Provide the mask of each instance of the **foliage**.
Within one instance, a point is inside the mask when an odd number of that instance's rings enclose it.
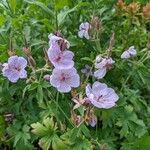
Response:
[[[132,0],[125,0],[125,6],[119,5],[119,1],[113,0],[60,0],[1,0],[0,5],[0,70],[2,68],[1,64],[6,62],[11,54],[15,52],[19,56],[29,59],[23,49],[26,48],[30,49],[33,58],[27,68],[28,76],[27,80],[19,80],[15,84],[8,81],[0,71],[0,78],[0,149],[31,150],[38,149],[49,150],[47,149],[62,150],[118,150],[132,150],[136,149],[145,150],[149,150],[150,144],[150,104],[149,100],[150,86],[150,29],[150,18],[144,18],[143,14],[143,7],[150,1],[146,0],[137,0],[138,7],[133,6]],[[85,97],[85,84],[97,81],[92,77],[87,77],[80,71],[87,63],[93,67],[93,63],[97,55],[102,54],[106,54],[110,41],[110,36],[115,33],[114,43],[112,49],[112,57],[115,62],[114,67],[107,72],[106,77],[99,81],[104,82],[115,89],[116,93],[120,96],[116,106],[109,109],[100,109],[92,107],[93,112],[97,119],[97,123],[95,127],[91,127],[86,116],[89,110],[85,110],[85,107],[81,106],[74,111],[73,108],[75,104],[72,99],[76,93],[82,97]],[[80,76],[81,84],[79,88],[73,90],[67,94],[63,94],[58,92],[52,87],[50,83],[44,80],[43,76],[52,72],[52,66],[48,63],[44,52],[48,49],[48,35],[59,30],[71,44],[71,51],[75,53],[74,62]],[[93,15],[100,18],[100,32],[93,40],[81,39],[78,36],[78,31],[79,25],[83,22],[90,22]],[[120,58],[123,51],[133,45],[137,48],[137,56],[130,59],[124,60]],[[80,117],[80,124],[76,123]]]

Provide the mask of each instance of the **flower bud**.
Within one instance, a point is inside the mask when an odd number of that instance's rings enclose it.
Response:
[[[91,22],[92,29],[97,30],[99,31],[102,27],[101,21],[97,16],[93,16]]]
[[[44,75],[43,79],[47,81],[50,81],[50,75],[46,74],[47,75]]]
[[[10,50],[12,51],[8,51],[8,54],[11,58],[11,56],[15,56],[16,54],[15,50]]]
[[[23,46],[23,51],[25,55],[30,56],[31,56],[31,52],[30,48],[24,47]]]

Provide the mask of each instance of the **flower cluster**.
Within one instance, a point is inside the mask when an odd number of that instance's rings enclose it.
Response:
[[[3,76],[9,78],[7,79],[14,83],[16,83],[20,77],[22,79],[27,77],[27,73],[25,69],[27,65],[27,63],[26,59],[25,59],[22,57],[15,56],[11,56],[8,60],[8,63],[4,63],[3,66],[2,73],[3,71]]]
[[[50,47],[48,50],[48,58],[55,68],[54,68],[51,76],[50,77],[50,81],[51,85],[55,87],[59,92],[66,93],[70,91],[72,87],[78,87],[80,84],[80,79],[75,68],[74,67],[74,60],[73,62],[74,53],[68,50],[67,50],[70,46],[69,42],[65,39],[60,36],[51,34],[49,36],[49,40]]]
[[[85,101],[88,101],[88,103],[93,105],[98,108],[103,108],[107,109],[112,107],[116,105],[116,100],[117,102],[119,98],[118,96],[112,88],[108,88],[106,84],[96,81],[92,86],[92,89],[89,84],[86,87],[86,97],[82,100],[84,100],[82,104],[83,106],[85,103]],[[115,62],[111,57],[112,46],[114,42],[114,33],[111,38],[109,48],[107,52],[108,54],[107,56],[103,57],[100,55],[97,56],[95,62],[95,68],[97,69],[94,73],[94,77],[98,79],[101,79],[106,75],[107,71],[107,70],[111,69],[113,65]],[[80,28],[80,30],[78,34],[81,38],[86,35],[88,34],[90,24],[86,22],[87,23],[82,23],[79,28]],[[85,68],[85,69],[80,70],[87,75],[89,76],[92,75],[91,70],[91,69],[87,64]],[[83,33],[82,36],[79,34]],[[96,124],[92,125],[94,126]],[[89,39],[88,37],[87,39]],[[93,122],[95,123],[97,122]]]

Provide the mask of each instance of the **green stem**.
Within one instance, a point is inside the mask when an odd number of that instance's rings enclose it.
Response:
[[[58,31],[58,21],[57,14],[58,16],[57,11],[57,9],[55,14],[56,22],[56,31]]]
[[[56,100],[57,106],[56,110],[58,110],[58,107],[59,103],[58,105],[59,97],[59,92],[57,90]]]
[[[74,129],[75,126],[74,125],[70,120],[63,110],[55,100],[53,95],[47,90],[47,91],[50,97],[51,94],[52,98],[51,99],[56,105],[63,114],[68,121]]]

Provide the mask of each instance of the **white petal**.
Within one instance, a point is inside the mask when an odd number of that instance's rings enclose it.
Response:
[[[98,69],[98,70],[94,72],[94,76],[99,79],[102,79],[106,74],[106,68],[104,67],[100,69]]]
[[[86,31],[88,31],[90,27],[90,24],[87,22],[84,23],[84,29],[85,27]]]
[[[81,38],[83,38],[85,30],[82,30],[78,32],[78,36]]]
[[[129,48],[128,52],[129,52],[131,56],[135,56],[137,54],[136,49],[132,48]]]
[[[128,51],[124,51],[121,56],[122,59],[126,59],[130,58],[130,53]]]
[[[88,32],[89,31],[85,31],[84,33],[84,37],[87,39],[90,39]]]
[[[22,78],[22,79],[27,77],[27,71],[23,69],[19,72],[19,77]]]
[[[71,76],[71,78],[66,82],[72,87],[79,87],[80,83],[80,78],[78,74],[77,74],[73,76]]]
[[[58,77],[54,75],[53,74],[50,78],[50,84],[55,87],[56,87],[56,88],[60,86],[60,82]]]
[[[62,93],[67,93],[71,91],[71,87],[67,84],[65,83],[61,83],[59,87],[57,87],[58,91]]]
[[[27,65],[27,60],[26,59],[22,57],[18,57],[18,62],[22,69],[24,69]]]
[[[101,83],[97,81],[92,85],[92,93],[97,97],[107,95],[108,91],[107,85],[105,83]]]
[[[89,83],[86,87],[86,93],[87,97],[91,96],[89,95],[92,94],[92,89],[90,85]]]
[[[110,102],[114,103],[114,102],[118,101],[119,97],[118,96],[112,88],[108,88],[108,94],[104,96],[104,99],[106,99]]]

